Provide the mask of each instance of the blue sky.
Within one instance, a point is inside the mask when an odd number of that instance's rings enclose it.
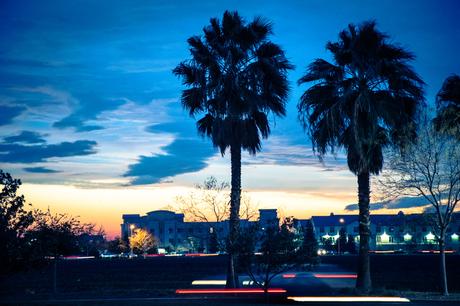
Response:
[[[221,158],[208,141],[197,136],[194,123],[181,108],[178,98],[182,87],[180,81],[170,72],[179,62],[189,57],[186,38],[200,33],[211,17],[221,17],[225,10],[238,10],[248,21],[258,14],[274,21],[273,41],[281,45],[296,68],[290,75],[292,89],[289,100],[286,118],[274,120],[271,138],[264,143],[263,151],[256,157],[243,156],[243,181],[245,188],[271,190],[308,190],[312,192],[331,192],[335,186],[354,194],[354,178],[346,171],[343,157],[331,158],[325,166],[318,162],[296,118],[296,105],[302,90],[295,83],[312,60],[319,57],[330,58],[325,49],[326,42],[337,39],[338,32],[349,24],[375,19],[380,29],[390,35],[393,42],[398,43],[415,53],[414,67],[427,84],[427,101],[431,104],[443,80],[452,73],[460,73],[460,23],[458,16],[460,5],[455,1],[277,1],[82,1],[32,1],[2,0],[0,7],[0,167],[20,177],[25,183],[81,186],[87,188],[124,188],[156,184],[191,186],[210,174],[229,180],[228,158]],[[280,179],[280,171],[285,171],[286,179]]]

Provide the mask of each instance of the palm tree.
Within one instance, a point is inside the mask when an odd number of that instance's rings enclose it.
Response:
[[[268,39],[272,32],[272,24],[263,18],[257,17],[247,24],[237,12],[225,11],[222,21],[212,17],[209,25],[203,29],[204,37],[193,36],[187,40],[190,47],[191,59],[182,62],[173,70],[174,74],[180,77],[187,88],[182,91],[181,101],[184,108],[189,111],[190,116],[203,115],[197,122],[198,133],[210,138],[214,146],[219,148],[223,156],[228,148],[231,156],[230,228],[228,249],[229,261],[227,279],[227,287],[234,287],[238,284],[235,272],[235,245],[239,228],[239,214],[241,191],[241,151],[246,150],[254,156],[261,148],[261,138],[267,138],[270,133],[269,115],[284,116],[289,87],[286,73],[293,67],[286,58],[283,50]]]
[[[445,80],[442,87],[437,96],[437,115],[434,122],[436,130],[452,135],[459,139],[460,139],[460,75],[452,75]]]
[[[346,30],[340,32],[338,42],[329,42],[326,47],[332,54],[332,63],[322,59],[317,59],[308,66],[306,74],[298,81],[299,85],[314,82],[303,94],[298,104],[299,118],[311,138],[313,146],[319,156],[342,149],[346,150],[348,166],[358,179],[359,221],[360,240],[358,276],[356,286],[361,292],[368,292],[371,288],[369,257],[370,222],[369,217],[370,185],[370,174],[378,175],[382,168],[384,159],[382,150],[387,146],[394,146],[402,148],[409,138],[415,136],[417,107],[424,104],[422,87],[423,82],[408,64],[415,56],[401,47],[389,43],[387,35],[377,30],[375,22],[371,21],[357,26],[350,24]]]

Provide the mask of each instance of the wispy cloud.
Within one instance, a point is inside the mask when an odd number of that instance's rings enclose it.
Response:
[[[11,88],[14,90],[29,93],[36,93],[48,96],[52,98],[56,102],[60,104],[65,104],[69,106],[74,106],[78,105],[78,101],[73,95],[66,91],[57,89],[52,86],[37,86],[35,87],[21,87]]]
[[[123,175],[126,177],[134,177],[131,182],[133,185],[152,184],[161,182],[176,175],[199,171],[207,166],[206,160],[214,155],[215,151],[210,144],[199,140],[181,139],[177,139],[170,144],[162,148],[165,154],[159,154],[151,156],[140,156],[137,163],[130,165],[128,171]]]
[[[170,72],[176,66],[180,59],[167,59],[163,60],[129,60],[121,61],[112,64],[106,69],[114,71],[119,71],[125,73],[149,73],[166,72]]]
[[[346,157],[342,154],[340,152],[334,156],[325,156],[321,161],[315,153],[310,145],[304,144],[292,143],[289,138],[278,136],[273,136],[264,143],[262,151],[254,157],[250,156],[243,163],[249,165],[253,164],[257,165],[258,164],[286,165],[309,166],[316,166],[324,168],[325,171],[342,170],[346,169]]]
[[[403,197],[391,201],[375,202],[370,204],[370,209],[376,211],[374,210],[391,209],[402,209],[419,208],[423,208],[429,205],[429,202],[425,198],[421,197]],[[359,209],[358,204],[350,204],[345,207],[345,210],[350,211],[356,211]]]
[[[18,116],[25,111],[26,108],[21,106],[16,106],[0,105],[0,126],[4,125],[11,124],[14,118]]]
[[[6,137],[4,138],[4,142],[9,143],[22,143],[31,144],[44,143],[47,141],[42,137],[46,136],[37,132],[31,131],[22,131],[17,135]]]
[[[24,171],[32,173],[41,173],[46,174],[55,173],[59,173],[60,171],[55,170],[43,167],[27,167],[22,169],[24,170]]]
[[[30,145],[0,143],[0,162],[11,163],[29,163],[44,162],[51,158],[58,157],[60,158],[65,157],[88,155],[96,153],[95,147],[97,143],[95,141],[83,140],[79,140],[74,142],[64,142],[56,144]]]

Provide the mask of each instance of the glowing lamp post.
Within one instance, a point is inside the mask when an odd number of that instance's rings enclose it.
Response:
[[[130,237],[132,237],[133,232],[136,227],[134,224],[131,224],[129,228],[130,228]],[[133,257],[133,249],[131,245],[131,242],[130,244],[130,257]]]
[[[337,247],[338,255],[342,254],[341,253],[340,236],[338,232],[336,236],[337,237],[336,239],[337,243]],[[345,220],[342,218],[340,218],[339,221],[340,224],[344,224]]]

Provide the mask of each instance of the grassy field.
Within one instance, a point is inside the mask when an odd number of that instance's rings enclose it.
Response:
[[[121,297],[125,298],[134,297],[157,297],[174,296],[175,288],[188,288],[193,280],[220,274],[225,274],[226,268],[226,256],[217,256],[215,257],[161,257],[146,259],[105,259],[60,261],[58,268],[58,298],[88,298]],[[435,291],[439,289],[437,284],[438,276],[438,257],[434,255],[372,255],[371,260],[371,265],[374,287],[401,290],[424,291]],[[48,266],[42,269],[17,274],[1,279],[0,290],[0,297],[6,298],[39,299],[44,299],[52,297],[52,266]],[[460,255],[448,255],[447,260],[450,291],[460,292]],[[329,256],[321,258],[323,263],[336,264],[350,271],[355,271],[357,256]]]

